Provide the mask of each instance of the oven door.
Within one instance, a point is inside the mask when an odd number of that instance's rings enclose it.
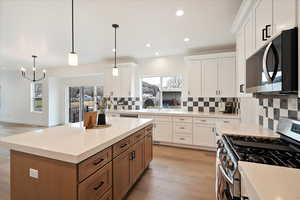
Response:
[[[240,200],[242,199],[238,197],[234,197],[233,193],[234,193],[235,188],[233,187],[237,187],[233,180],[229,179],[231,178],[227,176],[224,169],[223,169],[218,156],[217,155],[216,166],[216,199],[219,200]]]

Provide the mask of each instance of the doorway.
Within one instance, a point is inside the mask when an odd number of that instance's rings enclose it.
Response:
[[[103,86],[81,86],[79,87],[70,87],[68,88],[69,92],[69,123],[74,123],[82,121],[84,112],[87,112],[94,111],[98,108],[96,108],[96,104],[103,96]]]

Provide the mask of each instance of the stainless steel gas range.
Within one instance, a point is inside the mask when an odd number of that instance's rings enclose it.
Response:
[[[281,119],[278,126],[277,133],[280,134],[280,138],[272,138],[248,136],[228,135],[223,135],[221,139],[218,141],[217,160],[217,182],[216,186],[217,192],[217,200],[248,200],[248,197],[241,197],[241,176],[238,170],[238,162],[241,161],[257,163],[269,165],[274,165],[283,167],[296,168],[300,169],[300,122],[298,121],[287,119]]]

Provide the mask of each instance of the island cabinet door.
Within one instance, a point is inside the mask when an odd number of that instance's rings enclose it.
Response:
[[[153,158],[153,147],[152,149],[153,138],[152,133],[150,133],[146,135],[145,140],[145,160],[144,158],[145,162],[145,168],[148,167]]]
[[[113,160],[113,199],[116,200],[121,200],[126,194],[130,188],[132,183],[131,176],[131,167],[132,153],[131,149],[130,149],[125,152],[121,154]]]
[[[140,140],[139,142],[135,144],[132,148],[133,149],[132,154],[133,154],[131,170],[132,178],[132,184],[134,184],[143,172],[145,167],[144,166],[144,156],[145,142],[144,140]]]

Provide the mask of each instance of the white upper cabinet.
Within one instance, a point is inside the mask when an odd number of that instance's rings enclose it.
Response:
[[[198,62],[189,62],[188,65],[188,96],[196,97],[200,97],[202,94],[202,78],[201,65],[201,61],[196,61]]]
[[[219,79],[218,77],[219,92],[219,96],[226,97],[235,97],[236,95],[236,61],[235,57],[230,57],[226,58],[223,58],[219,59],[219,64],[218,73]]]
[[[244,95],[245,87],[245,80],[246,82],[245,75],[245,69],[246,65],[245,60],[245,44],[244,29],[240,29],[242,30],[238,32],[236,36],[236,58],[237,68],[236,66],[237,72],[237,79],[236,77],[237,83],[237,93],[239,97],[242,97]]]
[[[202,80],[203,96],[208,97],[215,97],[219,95],[218,80],[218,59],[204,59],[206,60],[202,60]]]
[[[264,45],[267,39],[271,37],[273,33],[272,28],[273,28],[272,23],[273,25],[273,0],[259,0],[254,10],[255,14],[255,26],[256,32],[255,30],[256,45],[256,49],[258,49]]]
[[[250,14],[246,20],[243,30],[245,39],[244,48],[245,52],[244,53],[246,59],[250,57],[254,52],[255,48],[254,25],[254,17],[253,13],[250,13]]]
[[[273,0],[273,30],[274,34],[280,33],[283,30],[289,29],[294,27],[297,26],[297,5],[296,0]]]

